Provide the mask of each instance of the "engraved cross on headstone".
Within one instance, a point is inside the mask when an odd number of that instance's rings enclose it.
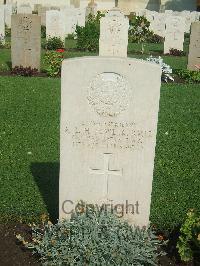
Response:
[[[108,193],[109,187],[108,189],[109,183],[109,176],[112,175],[118,176],[122,176],[122,170],[123,169],[119,170],[110,169],[110,157],[113,155],[110,153],[104,153],[104,164],[103,169],[96,169],[90,168],[89,173],[91,174],[100,175],[104,175],[106,179],[106,185],[104,187],[104,198],[105,196],[107,200],[108,198]]]
[[[118,7],[118,0],[115,0],[115,7]]]

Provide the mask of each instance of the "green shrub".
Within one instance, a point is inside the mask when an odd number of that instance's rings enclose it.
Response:
[[[3,42],[0,41],[0,48],[6,49],[10,49],[11,47],[11,42],[7,41]]]
[[[64,58],[63,54],[64,50],[63,49],[59,49],[56,51],[48,51],[45,55],[44,57],[45,69],[48,75],[49,76],[53,77],[60,76],[61,72],[61,68],[62,62]]]
[[[76,26],[77,46],[78,49],[84,51],[98,51],[99,47],[100,27],[100,19],[103,15],[99,12],[98,11],[97,16],[94,16],[90,14],[88,17],[88,19],[85,25],[85,27],[77,26],[79,25]]]
[[[11,37],[11,28],[7,28],[9,27],[6,25],[5,26],[5,36],[7,37]]]
[[[193,83],[199,83],[200,81],[200,71],[193,71],[185,69],[186,70],[182,69],[179,69],[181,70],[175,70],[174,73],[178,75],[182,80],[183,78],[186,82]]]
[[[185,221],[180,230],[181,233],[178,241],[177,246],[181,259],[186,262],[192,261],[195,256],[200,262],[200,215],[196,214],[198,213],[193,210],[190,210],[187,214],[186,220]]]
[[[164,38],[163,37],[156,34],[152,34],[151,36],[150,34],[149,40],[148,38],[147,42],[152,43],[164,43]]]
[[[41,36],[42,38],[46,38],[46,26],[42,25],[41,28]],[[50,50],[50,49],[49,48],[49,50]]]
[[[127,223],[122,221],[113,214],[112,214],[107,211],[98,211],[93,208],[88,207],[86,212],[75,213],[69,222],[69,220],[63,220],[54,225],[49,222],[44,224],[43,228],[35,226],[32,229],[32,242],[28,243],[19,235],[16,237],[35,253],[39,254],[43,263],[46,265],[102,265],[133,265],[138,266],[157,265],[156,263],[159,255],[158,248],[161,244],[161,243],[151,230],[145,228],[141,229],[131,226]]]
[[[153,32],[150,29],[150,22],[143,16],[133,16],[130,21],[129,24],[130,24],[129,31],[129,41],[133,43],[139,43],[141,44],[141,48],[142,54],[144,51],[144,42],[146,42],[153,36]]]
[[[46,42],[46,49],[49,50],[53,50],[60,49],[64,48],[64,42],[60,39],[62,38],[56,37],[51,37],[51,38],[49,37]]]

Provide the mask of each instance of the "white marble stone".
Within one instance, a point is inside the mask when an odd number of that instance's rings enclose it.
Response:
[[[183,18],[180,16],[169,16],[171,17],[167,17],[166,22],[165,40],[164,45],[164,52],[165,54],[169,53],[171,48],[183,51],[184,35],[185,27],[184,22],[184,18]]]
[[[4,10],[4,6],[2,5],[0,5],[0,41],[1,43],[5,43],[5,21]]]
[[[63,42],[65,41],[66,33],[66,27],[64,14],[62,11],[54,10],[48,10],[50,11],[46,11],[46,38],[49,39],[47,38],[57,37],[61,38]]]
[[[86,18],[86,9],[84,8],[77,8],[77,25],[80,26],[84,27],[85,26]]]
[[[59,199],[60,203],[59,212],[60,218],[69,218],[70,212],[80,200],[89,203],[100,205],[104,203],[116,205],[129,203],[134,205],[138,202],[138,212],[128,209],[124,216],[130,223],[140,226],[148,225],[149,219],[156,139],[157,125],[161,79],[161,70],[158,65],[135,59],[103,57],[87,57],[74,59],[64,60],[62,68],[61,113],[60,142],[60,185]]]
[[[181,13],[180,11],[180,16],[182,16],[185,20],[185,31],[186,33],[190,33],[191,21],[191,12],[189,11],[182,11]]]
[[[127,57],[128,35],[129,23],[128,18],[127,18],[121,13],[119,9],[116,8],[109,11],[105,16],[101,18],[100,23],[100,29],[99,50],[99,55],[102,56],[112,56],[123,57]]]
[[[196,22],[192,23],[191,29],[190,44],[189,48],[188,63],[188,69],[191,70],[197,70],[197,67],[195,66],[199,66],[200,68],[200,22]]]
[[[61,11],[63,14],[63,18],[64,18],[63,22],[65,25],[65,35],[71,34],[75,32],[76,26],[78,23],[78,14],[80,14],[79,16],[79,20],[81,24],[83,21],[81,16],[82,16],[81,12],[82,9],[71,7],[67,7],[63,9]]]
[[[155,18],[151,21],[150,29],[155,33],[153,34],[156,34],[162,37],[165,37],[165,26],[167,15],[163,13],[159,13],[155,12],[153,17]]]
[[[50,6],[40,6],[42,5],[38,6],[38,14],[41,18],[41,25],[46,26],[46,12],[50,10]]]
[[[32,14],[32,9],[30,5],[28,4],[23,4],[25,5],[21,5],[17,7],[17,14]]]
[[[13,8],[12,4],[6,4],[5,6],[4,4],[5,16],[5,23],[9,29],[10,27],[11,29],[11,17],[13,12]]]

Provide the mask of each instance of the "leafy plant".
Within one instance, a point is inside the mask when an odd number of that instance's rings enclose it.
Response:
[[[93,208],[88,207],[86,212],[78,212],[69,220],[63,220],[54,225],[49,222],[45,223],[42,227],[34,226],[32,228],[32,243],[27,243],[19,234],[17,237],[26,247],[33,250],[33,253],[39,254],[43,263],[47,265],[130,265],[140,266],[147,265],[157,265],[157,257],[163,253],[158,253],[158,247],[162,244],[150,229],[133,227],[126,222],[121,221],[113,214],[106,211],[99,212]]]
[[[163,37],[156,34],[152,34],[147,41],[150,43],[164,43],[164,38]]]
[[[11,42],[7,41],[5,42],[0,42],[0,48],[6,49],[10,49],[11,47]]]
[[[77,47],[79,50],[86,51],[98,51],[99,47],[100,27],[100,18],[103,16],[99,11],[96,16],[95,16],[91,14],[88,17],[88,19],[84,27],[76,25],[76,30],[75,32],[77,37]]]
[[[169,54],[169,55],[176,56],[184,56],[187,54],[185,52],[177,49],[171,48]]]
[[[187,262],[191,261],[194,257],[198,257],[200,260],[200,215],[198,215],[196,211],[192,210],[190,210],[187,214],[186,220],[185,221],[180,230],[180,236],[177,245],[178,251],[182,260],[186,262]]]
[[[5,36],[7,37],[11,37],[11,28],[7,28],[9,27],[6,25],[5,26]]]
[[[166,82],[170,81],[174,81],[174,79],[171,74],[172,74],[172,70],[170,66],[163,62],[163,60],[159,55],[158,59],[157,57],[149,56],[151,57],[147,58],[147,61],[160,65],[162,70],[162,81]]]
[[[185,69],[181,69],[173,71],[176,73],[174,74],[176,74],[181,78],[185,80],[186,82],[191,83],[199,83],[200,81],[200,71],[193,71]]]
[[[46,26],[42,25],[41,26],[41,36],[42,38],[46,38]]]
[[[64,42],[60,39],[62,38],[56,37],[49,37],[46,42],[46,49],[49,50],[54,50],[64,48]]]
[[[3,46],[5,42],[5,38],[2,33],[1,35],[0,33],[0,46]]]
[[[29,67],[17,66],[13,68],[11,72],[12,74],[22,76],[27,76],[25,77],[30,76],[28,77],[32,76],[36,76],[38,73],[38,69]]]
[[[141,52],[144,53],[144,42],[146,42],[153,34],[153,33],[150,29],[150,22],[143,16],[133,16],[130,21],[129,34],[129,41],[135,43],[133,42],[140,43],[141,45]]]
[[[54,77],[59,76],[61,73],[61,68],[62,62],[64,58],[63,53],[64,53],[64,49],[59,49],[56,51],[49,51],[45,54],[44,58],[44,62],[46,66],[45,70],[49,76]]]

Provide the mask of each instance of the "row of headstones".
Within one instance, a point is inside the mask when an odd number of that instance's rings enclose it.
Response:
[[[183,51],[184,35],[184,33],[190,33],[191,25],[194,21],[195,22],[199,21],[200,17],[200,12],[195,12],[197,11],[191,12],[189,11],[175,12],[168,10],[167,9],[165,13],[160,13],[152,11],[146,10],[144,10],[140,12],[139,11],[138,15],[144,15],[150,22],[150,27],[152,31],[156,34],[165,38],[164,53],[169,53],[170,48],[172,48]]]
[[[89,14],[97,14],[97,5],[94,3],[89,3],[86,8],[76,8],[72,6],[55,7],[51,6],[43,6],[39,4],[34,5],[34,10],[41,18],[41,25],[46,26],[47,23],[47,36],[50,37],[57,36],[64,40],[67,35],[75,32],[76,25],[85,26],[85,22]],[[30,5],[22,5],[17,7],[8,3],[7,5],[0,5],[0,32],[1,40],[5,38],[5,24],[9,28],[11,28],[11,17],[13,13],[22,14],[32,14],[33,11]]]
[[[191,12],[189,11],[185,11],[179,12],[170,10],[166,10],[165,13],[159,13],[155,11],[143,10],[142,10],[136,14],[146,16],[149,21],[150,21],[152,30],[157,34],[164,37],[165,33],[165,28],[166,20],[172,17],[181,17],[182,19],[182,27],[184,30],[184,32],[189,33],[190,31],[191,23],[198,21],[199,21],[200,17],[200,12],[195,11]]]
[[[12,57],[12,65],[13,67],[21,65],[25,67],[30,66],[34,68],[40,69],[41,32],[41,20],[40,16],[34,15],[19,15],[12,15],[11,39]],[[128,35],[129,23],[128,18],[123,15],[116,7],[106,14],[106,16],[101,18],[100,25],[99,54],[101,56],[127,57]],[[195,65],[200,65],[200,22],[193,22],[191,29],[191,38],[189,51],[188,66],[189,69],[195,69]],[[165,47],[167,44],[169,48],[176,48],[175,42],[182,42],[183,44],[184,36],[180,38],[176,30],[181,26],[177,22],[175,23],[171,18],[171,22],[168,27],[170,29],[165,41]],[[59,28],[57,24],[55,28],[59,33]]]

